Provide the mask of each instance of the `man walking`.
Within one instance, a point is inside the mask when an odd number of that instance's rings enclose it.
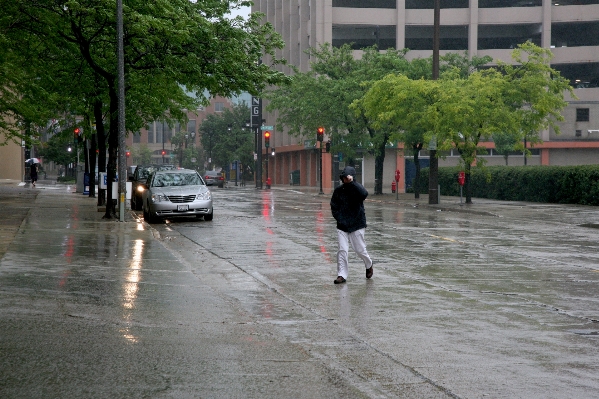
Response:
[[[338,276],[334,282],[336,284],[345,283],[348,276],[348,251],[350,242],[353,249],[364,262],[366,270],[366,278],[371,278],[373,274],[373,263],[367,251],[364,236],[364,231],[367,226],[363,202],[368,196],[367,190],[360,184],[354,181],[356,173],[354,168],[350,166],[346,166],[340,176],[340,178],[343,184],[334,190],[330,203],[332,214],[337,222],[338,243],[337,262],[337,272]]]

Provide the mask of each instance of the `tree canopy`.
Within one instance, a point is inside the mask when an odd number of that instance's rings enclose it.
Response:
[[[253,170],[254,138],[254,133],[249,125],[250,111],[248,104],[241,102],[230,109],[226,109],[220,114],[211,114],[207,118],[200,126],[202,145],[205,151],[205,157],[212,159],[207,169],[212,169],[215,167],[221,167],[227,170],[227,166],[237,160],[243,165],[248,166]]]
[[[501,63],[495,68],[474,71],[465,77],[458,69],[445,71],[437,81],[414,80],[402,74],[389,75],[374,84],[359,102],[368,117],[375,121],[374,125],[393,126],[398,132],[417,130],[424,132],[424,143],[434,140],[439,151],[455,149],[460,153],[462,167],[466,169],[466,184],[467,202],[471,202],[469,187],[469,172],[472,165],[484,165],[484,159],[479,156],[487,151],[478,145],[483,140],[491,140],[494,134],[499,132],[512,136],[519,147],[525,137],[530,137],[531,130],[536,132],[551,126],[559,133],[558,121],[563,120],[560,111],[565,107],[564,92],[572,90],[567,80],[550,67],[551,52],[528,42],[519,46],[513,53],[514,65]],[[401,139],[401,133],[391,136]]]
[[[432,78],[432,58],[408,60],[404,57],[408,50],[389,50],[381,52],[375,47],[365,48],[360,59],[356,59],[350,45],[335,48],[328,44],[324,44],[317,48],[307,50],[312,60],[311,71],[303,73],[296,71],[289,84],[277,88],[266,95],[270,101],[268,110],[278,110],[278,119],[279,129],[286,128],[290,134],[306,138],[314,138],[317,126],[324,126],[331,141],[333,152],[342,152],[349,162],[361,153],[367,152],[375,156],[375,193],[382,193],[382,182],[385,148],[390,141],[399,139],[416,152],[422,148],[424,129],[404,130],[399,137],[396,126],[376,122],[361,106],[360,100],[367,92],[373,83],[390,74],[400,74],[414,80]],[[450,69],[461,76],[465,76],[490,61],[491,57],[473,57],[471,61],[466,54],[448,54],[441,58],[441,70],[445,71]],[[417,112],[418,108],[411,108]]]
[[[257,95],[267,86],[285,81],[285,76],[260,60],[266,54],[271,55],[274,63],[282,62],[275,53],[284,43],[270,24],[260,24],[261,14],[252,14],[246,21],[240,17],[232,19],[226,15],[230,10],[251,3],[243,0],[198,1],[180,0],[158,0],[154,1],[130,0],[123,3],[126,110],[126,131],[137,131],[148,122],[157,119],[185,121],[186,111],[208,102],[210,96],[220,95],[227,97],[244,92]],[[80,115],[96,123],[101,155],[104,142],[103,124],[107,124],[109,153],[108,179],[114,178],[116,167],[118,114],[117,110],[116,9],[114,0],[0,0],[3,14],[0,18],[0,72],[2,131],[8,139],[32,138],[22,127],[32,121],[42,127],[51,116]]]

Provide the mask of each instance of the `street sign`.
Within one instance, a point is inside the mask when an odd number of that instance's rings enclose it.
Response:
[[[251,102],[251,120],[252,126],[259,126],[261,122],[261,98],[256,97],[252,97]]]
[[[261,125],[261,130],[273,130],[274,128],[273,126],[263,125],[262,127]]]

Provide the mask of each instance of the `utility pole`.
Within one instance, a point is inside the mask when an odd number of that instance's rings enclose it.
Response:
[[[251,125],[255,130],[255,149],[256,159],[255,167],[256,185],[256,189],[262,189],[262,141],[261,126],[263,121],[262,118],[262,99],[257,97],[252,97],[251,110]]]
[[[438,159],[436,155],[437,149],[437,139],[434,135],[429,144],[430,169],[429,170],[429,204],[439,204],[438,175]],[[434,21],[433,44],[433,55],[432,76],[433,80],[437,80],[439,77],[439,58],[440,36],[440,0],[434,0]]]
[[[123,9],[122,0],[117,0],[117,42],[118,96],[118,185],[120,195],[119,206],[119,220],[124,223],[125,214],[126,184],[127,180],[125,150],[125,100],[124,77],[124,50],[123,27]]]

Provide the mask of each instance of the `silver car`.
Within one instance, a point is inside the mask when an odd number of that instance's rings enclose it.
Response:
[[[213,220],[213,206],[211,194],[203,179],[196,171],[183,169],[156,171],[150,175],[146,183],[146,189],[142,195],[144,219],[151,223],[163,218],[169,218],[177,216],[189,216],[204,217],[204,220],[209,221]]]

